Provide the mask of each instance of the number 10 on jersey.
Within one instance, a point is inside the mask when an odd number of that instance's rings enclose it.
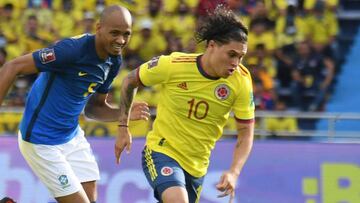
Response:
[[[200,120],[204,119],[207,115],[209,108],[209,104],[205,101],[203,100],[197,101],[194,99],[192,99],[186,103],[190,104],[189,105],[188,119],[189,117],[190,119],[193,117],[199,120]],[[201,111],[198,110],[200,109]]]

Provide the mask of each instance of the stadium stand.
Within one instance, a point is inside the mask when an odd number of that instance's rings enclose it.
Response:
[[[184,0],[180,1],[162,0],[143,1],[139,0],[126,1],[120,0],[105,0],[101,1],[89,0],[82,1],[68,0],[9,1],[1,0],[0,25],[0,39],[1,55],[8,60],[41,47],[49,45],[49,41],[77,35],[86,32],[94,32],[94,26],[100,10],[106,5],[117,3],[127,7],[131,10],[134,17],[133,37],[124,55],[125,63],[119,79],[115,82],[111,97],[114,104],[118,103],[121,80],[127,72],[155,55],[164,54],[174,51],[195,52],[202,52],[204,44],[196,45],[194,40],[188,31],[196,28],[197,24],[201,22],[201,16],[206,15],[205,10],[214,8],[217,3],[225,3],[238,14],[250,29],[248,54],[243,63],[253,72],[255,101],[257,105],[257,110],[276,111],[275,104],[281,101],[287,107],[285,112],[328,112],[327,99],[331,97],[331,103],[337,99],[337,95],[332,96],[337,81],[342,79],[336,75],[345,73],[340,68],[349,59],[345,58],[354,40],[360,20],[359,10],[360,6],[359,1],[351,0],[334,0],[324,1],[320,0],[292,1],[251,0],[247,1],[229,0],[210,1],[206,0]],[[24,105],[27,91],[36,76],[24,78],[19,78],[6,99],[5,104],[9,107],[20,107]],[[301,41],[309,44],[311,53],[320,63],[314,67],[305,66],[313,61],[299,60],[298,48]],[[146,100],[155,111],[158,88],[151,89],[145,88],[139,91],[137,100]],[[297,121],[299,130],[314,130],[316,126],[316,120],[300,119]],[[294,77],[295,70],[311,70],[312,67],[318,71],[311,77],[299,74],[302,77]],[[297,88],[305,82],[313,85],[314,91],[303,88]],[[226,132],[235,131],[232,119],[227,126]],[[333,76],[329,68],[323,69],[329,63],[333,63],[335,68]],[[114,132],[111,128],[106,127],[108,132]],[[143,126],[151,126],[150,122]],[[139,134],[146,132],[142,130]]]
[[[360,15],[360,2],[348,0],[346,1],[342,1],[338,16],[340,22],[339,45],[340,60],[342,67],[337,80],[338,80],[334,94],[329,102],[328,101],[326,112],[360,112],[360,106],[359,108],[360,97],[356,94],[354,94],[355,88],[360,85],[360,81],[355,78],[360,78],[360,61],[358,55],[360,51],[360,33],[359,29]],[[342,121],[337,123],[336,128],[338,130],[344,130],[349,129],[356,130],[360,130],[360,126],[358,125],[358,121]],[[327,121],[321,120],[318,124],[317,129],[327,129]]]

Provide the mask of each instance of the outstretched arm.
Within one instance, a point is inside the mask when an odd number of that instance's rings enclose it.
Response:
[[[10,87],[16,79],[17,75],[24,75],[28,74],[37,73],[38,72],[31,54],[26,54],[28,55],[21,56],[14,59],[4,64],[0,69],[0,107],[2,103],[2,102]]]
[[[120,156],[125,147],[128,154],[131,149],[132,138],[128,128],[129,121],[130,117],[129,113],[132,105],[133,99],[136,93],[137,88],[142,84],[137,76],[138,68],[129,73],[127,77],[123,81],[121,91],[120,103],[119,128],[118,134],[116,138],[115,147],[116,164],[120,164]]]
[[[230,194],[233,197],[235,193],[236,183],[242,169],[249,155],[252,148],[253,142],[254,126],[254,122],[243,123],[241,122],[237,122],[237,127],[238,133],[236,145],[234,150],[232,163],[230,168],[228,171],[224,172],[220,179],[219,183],[217,185],[217,189],[224,193],[220,197],[225,196]]]
[[[107,96],[109,95],[105,94],[95,93],[96,94],[92,95],[87,104],[84,111],[85,116],[91,119],[107,122],[111,122],[119,120],[120,112],[119,108],[111,106],[107,101]],[[130,120],[147,120],[150,115],[149,110],[147,103],[143,102],[135,102],[131,110]]]

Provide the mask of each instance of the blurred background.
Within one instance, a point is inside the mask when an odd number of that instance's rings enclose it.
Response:
[[[360,87],[360,34],[359,30],[360,16],[360,0],[78,0],[0,0],[0,65],[16,57],[50,45],[60,39],[86,33],[94,33],[97,20],[105,5],[118,4],[128,7],[134,17],[133,34],[129,44],[123,55],[124,61],[122,69],[114,83],[110,96],[110,102],[117,106],[122,80],[128,72],[155,56],[176,51],[201,53],[206,44],[197,44],[193,37],[194,31],[204,17],[219,4],[227,4],[249,28],[248,52],[242,63],[252,72],[256,110],[256,124],[254,149],[238,183],[236,202],[273,203],[303,202],[310,203],[326,202],[343,203],[360,203],[360,96],[356,87]],[[133,152],[125,158],[121,166],[116,166],[112,156],[113,138],[117,132],[117,125],[113,123],[101,123],[80,117],[80,122],[88,137],[98,158],[102,175],[99,188],[99,202],[155,202],[145,179],[141,173],[140,154],[146,133],[150,130],[155,115],[160,85],[151,88],[147,87],[139,90],[135,100],[145,101],[150,105],[153,117],[148,121],[131,122],[130,129],[135,138]],[[37,76],[31,75],[17,78],[0,109],[0,199],[5,196],[12,196],[20,202],[51,202],[47,191],[32,173],[20,155],[17,146],[17,127],[21,118],[28,91]],[[235,120],[230,119],[224,130],[224,136],[216,146],[200,202],[227,202],[227,199],[217,199],[214,185],[223,171],[230,165],[232,150],[236,135]]]

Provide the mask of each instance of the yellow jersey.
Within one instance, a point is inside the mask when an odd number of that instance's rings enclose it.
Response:
[[[254,117],[254,107],[251,76],[249,72],[243,65],[239,65],[237,69],[232,75],[227,78],[213,78],[207,75],[201,66],[200,59],[202,55],[196,54],[188,54],[176,52],[166,56],[155,57],[148,62],[141,65],[138,70],[138,76],[143,85],[150,86],[157,84],[161,84],[160,96],[157,107],[157,116],[154,122],[152,131],[147,134],[146,145],[152,150],[166,154],[174,159],[189,173],[195,177],[200,177],[206,174],[209,163],[209,158],[216,141],[220,138],[223,132],[223,128],[232,110],[236,118],[242,120],[252,120]]]

